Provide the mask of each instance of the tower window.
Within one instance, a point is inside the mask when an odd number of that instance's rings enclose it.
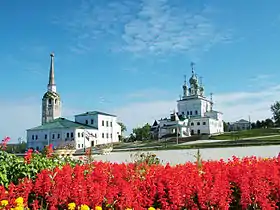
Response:
[[[57,138],[59,139],[60,138],[60,134],[57,134]]]
[[[57,104],[57,99],[55,99],[55,104]]]
[[[34,135],[32,135],[32,140],[34,140]]]
[[[109,126],[109,122],[107,120],[106,122],[106,127],[108,127]]]
[[[36,135],[35,137],[36,141],[38,139],[38,135]]]
[[[189,111],[187,111],[187,115],[189,115]]]
[[[112,127],[112,122],[110,122],[110,127]]]
[[[192,111],[190,111],[190,115],[192,115]]]
[[[47,134],[45,134],[45,139],[47,139]]]
[[[50,99],[48,99],[48,103],[51,104],[52,102],[52,100]]]
[[[52,134],[52,139],[56,138],[55,137],[55,134]]]
[[[104,120],[102,120],[102,126],[106,125],[104,124]]]
[[[68,139],[69,137],[69,133],[68,132],[66,136],[67,136]]]
[[[197,122],[197,125],[200,125],[200,122]]]
[[[78,132],[77,136],[78,134],[78,137],[80,137],[80,133]]]

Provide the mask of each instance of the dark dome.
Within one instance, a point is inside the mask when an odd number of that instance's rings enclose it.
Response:
[[[55,99],[60,98],[59,94],[55,92],[47,91],[49,92],[47,92],[44,94],[43,99],[49,99],[50,98]]]

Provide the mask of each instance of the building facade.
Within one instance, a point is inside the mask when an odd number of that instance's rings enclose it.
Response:
[[[47,145],[52,144],[54,148],[65,145],[72,145],[77,150],[81,150],[93,146],[118,142],[121,135],[121,127],[117,121],[117,116],[102,112],[96,111],[87,112],[73,116],[76,120],[72,121],[61,117],[61,100],[60,96],[57,92],[56,88],[54,70],[54,55],[52,52],[51,57],[51,62],[49,76],[49,82],[47,88],[47,92],[43,95],[42,102],[42,114],[41,125],[27,130],[27,144],[28,148],[32,148],[40,151]]]
[[[229,123],[228,126],[229,131],[234,131],[247,130],[251,129],[251,122],[243,119],[242,119],[240,120],[239,120],[235,122]]]
[[[213,110],[213,105],[212,94],[210,100],[204,96],[204,88],[201,81],[199,81],[197,76],[194,70],[194,66],[192,63],[192,74],[189,80],[189,88],[187,84],[186,75],[184,80],[183,89],[183,94],[177,102],[177,112],[174,111],[169,118],[162,119],[157,122],[152,128],[153,135],[157,135],[159,139],[163,138],[169,135],[179,135],[179,137],[186,137],[191,135],[212,134],[219,134],[224,132],[223,119],[223,115],[221,112]]]

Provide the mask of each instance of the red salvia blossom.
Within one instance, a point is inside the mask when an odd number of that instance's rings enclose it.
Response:
[[[30,163],[32,158],[32,154],[33,150],[32,149],[28,149],[28,151],[26,152],[24,157],[25,163],[29,164]]]
[[[5,150],[7,147],[7,143],[11,140],[10,137],[4,137],[4,138],[0,144],[0,149]]]
[[[53,152],[53,146],[54,145],[50,144],[46,147],[46,157],[50,158],[52,156]]]
[[[234,157],[228,161],[212,161],[202,162],[202,167],[198,168],[196,164],[190,163],[174,166],[166,165],[128,164],[119,164],[96,162],[90,164],[78,165],[72,167],[68,165],[52,170],[42,170],[34,181],[27,179],[22,180],[19,185],[10,184],[8,191],[2,186],[0,186],[0,200],[8,200],[10,204],[19,196],[29,200],[29,208],[38,210],[41,203],[46,203],[49,209],[67,209],[67,204],[72,202],[79,206],[84,203],[92,208],[98,205],[106,209],[105,206],[110,205],[116,209],[122,209],[129,208],[139,210],[147,209],[152,206],[156,208],[168,210],[181,209],[218,209],[223,210],[230,209],[278,209],[280,204],[280,159],[276,157],[269,159],[259,159],[255,157],[241,159]]]

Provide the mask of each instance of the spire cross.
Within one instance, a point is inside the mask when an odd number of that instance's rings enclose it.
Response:
[[[192,63],[190,64],[192,69],[192,73],[194,73],[194,69],[195,63],[194,62],[190,62]]]

